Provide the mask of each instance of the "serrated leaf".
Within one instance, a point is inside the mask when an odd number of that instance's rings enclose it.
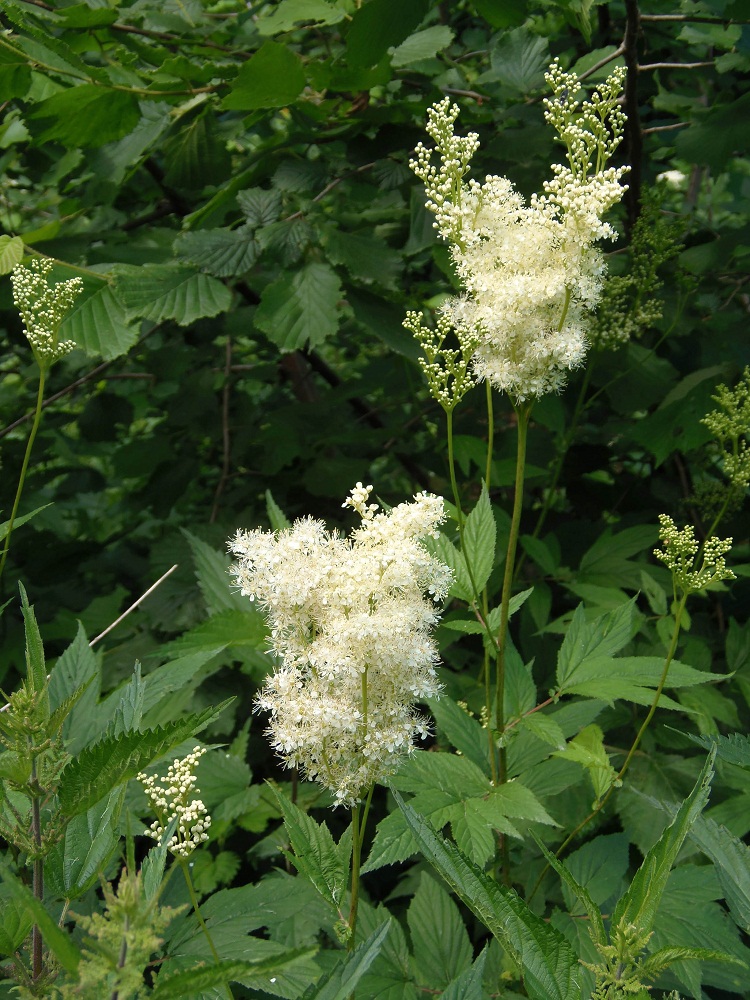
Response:
[[[118,265],[114,270],[116,281],[116,294],[130,319],[141,318],[150,320],[156,324],[170,319],[182,326],[190,325],[198,319],[217,315],[231,307],[231,291],[215,278],[189,269],[165,265]]]
[[[265,648],[268,631],[264,618],[261,612],[251,606],[242,611],[228,610],[220,613],[201,623],[168,644],[161,651],[162,655],[185,657],[211,651],[214,653],[228,647],[259,649]]]
[[[164,143],[164,155],[167,168],[164,175],[164,183],[170,187],[191,191],[197,191],[207,186],[217,185],[231,174],[231,159],[212,115],[202,113],[184,125]]]
[[[431,698],[426,701],[438,726],[445,734],[455,748],[482,771],[488,778],[491,774],[489,752],[491,736],[488,731],[482,727],[480,723],[461,708],[448,696],[444,695],[439,699]]]
[[[258,17],[257,26],[258,33],[263,36],[269,36],[288,31],[301,22],[312,22],[316,24],[337,24],[346,17],[344,9],[333,5],[327,0],[281,0],[278,4],[269,11],[266,7]]]
[[[422,872],[419,885],[407,912],[407,920],[410,931],[418,980],[433,989],[445,987],[457,976],[469,967],[472,961],[472,949],[463,919],[456,905],[447,892],[431,877]]]
[[[136,661],[131,679],[122,691],[121,696],[113,717],[107,729],[107,736],[116,737],[139,729],[144,709],[145,685],[141,676],[141,664]]]
[[[463,556],[467,564],[467,570],[478,594],[481,592],[492,570],[494,563],[496,536],[496,526],[492,511],[486,484],[483,484],[480,496],[474,508],[467,517],[464,526],[462,541]]]
[[[531,835],[550,866],[554,869],[574,895],[582,904],[589,920],[589,926],[591,937],[595,944],[607,945],[607,938],[601,913],[589,894],[586,888],[579,883],[565,865],[551,852],[532,831]]]
[[[491,52],[491,69],[486,75],[486,79],[497,80],[523,95],[540,88],[544,83],[544,74],[550,62],[548,40],[524,27],[519,27],[501,35],[500,40]]]
[[[61,773],[58,791],[58,798],[61,811],[68,819],[85,812],[115,787],[135,777],[143,768],[201,730],[220,714],[233,699],[229,699],[216,708],[210,708],[175,722],[141,732],[129,732],[117,737],[105,738],[81,751],[77,758],[68,763]]]
[[[254,229],[272,224],[278,220],[281,210],[281,198],[279,192],[275,189],[250,188],[239,192],[237,196],[237,201],[241,210],[244,214],[248,224]]]
[[[634,600],[632,600],[613,611],[598,617],[593,622],[587,622],[583,605],[579,604],[574,613],[558,655],[557,676],[558,686],[561,692],[577,681],[577,672],[589,659],[615,656],[631,638]]]
[[[442,994],[441,1000],[484,1000],[485,995],[482,988],[485,967],[488,950],[486,945],[473,965],[460,974],[456,979],[451,982]]]
[[[386,937],[392,924],[389,920],[376,929],[367,939],[363,941],[341,962],[333,967],[330,973],[323,976],[316,985],[304,993],[304,1000],[347,1000],[354,995],[355,987],[382,949]]]
[[[350,65],[355,66],[370,67],[378,63],[390,47],[397,46],[407,38],[419,25],[426,14],[429,6],[427,0],[413,0],[405,6],[400,0],[372,0],[356,10],[351,20],[347,37],[347,54]]]
[[[750,737],[740,733],[732,733],[727,736],[716,734],[700,736],[693,734],[687,734],[691,740],[707,750],[715,749],[718,757],[732,764],[742,767],[750,767]]]
[[[199,966],[158,978],[156,985],[149,995],[154,1000],[183,1000],[187,996],[194,996],[201,991],[226,983],[254,981],[258,983],[270,982],[289,965],[301,958],[308,957],[315,953],[310,949],[287,950],[278,955],[260,958],[255,961],[223,960],[209,966]]]
[[[47,682],[47,675],[44,649],[33,606],[29,604],[27,594],[23,585],[19,583],[19,589],[21,597],[21,608],[24,621],[26,670],[27,680],[31,692],[40,693],[45,689]],[[47,704],[46,715],[49,716],[49,702],[47,694],[46,700]]]
[[[293,50],[284,45],[267,40],[241,67],[237,76],[232,82],[230,92],[221,103],[224,108],[235,110],[253,110],[285,107],[296,100],[305,85],[305,74],[301,60]]]
[[[580,995],[577,958],[566,939],[532,912],[513,890],[501,886],[468,860],[456,847],[437,835],[427,822],[394,792],[398,804],[412,833],[426,858],[440,873],[452,889],[493,934],[521,968],[527,993],[532,1000],[569,1000]]]
[[[31,117],[44,121],[49,120],[53,122],[40,137],[45,142],[56,140],[69,149],[84,147],[97,147],[121,138],[133,129],[139,121],[140,113],[137,101],[133,95],[122,91],[116,91],[93,84],[85,83],[59,92],[38,103]]]
[[[10,957],[22,946],[30,931],[33,924],[33,919],[30,912],[23,901],[6,897],[1,900],[0,911],[0,956]]]
[[[436,54],[449,47],[454,38],[453,31],[446,25],[436,25],[411,34],[391,53],[391,64],[394,69],[410,66],[423,60],[435,58]]]
[[[565,746],[565,738],[562,730],[558,723],[552,717],[541,712],[524,715],[521,721],[520,726],[530,732],[541,741],[558,749]]]
[[[181,234],[175,242],[174,251],[184,262],[193,264],[216,277],[231,277],[242,275],[252,267],[258,257],[258,249],[253,229],[247,225],[235,230],[225,229],[190,231]]]
[[[595,724],[591,724],[582,730],[561,750],[555,751],[551,756],[574,761],[582,765],[587,770],[593,786],[597,802],[608,792],[616,777],[616,773],[610,762],[609,757],[604,746],[604,735],[600,727]]]
[[[2,235],[0,238],[0,275],[8,274],[13,270],[15,266],[21,262],[23,255],[24,246],[22,237],[12,237],[8,235]]]
[[[240,594],[234,587],[229,571],[231,559],[227,553],[215,549],[186,529],[182,529],[182,533],[188,541],[192,552],[196,576],[209,616],[228,610],[247,611],[249,600]]]
[[[265,288],[254,317],[255,325],[266,333],[273,342],[284,352],[297,350],[306,345],[315,346],[334,334],[338,328],[339,304],[342,294],[339,278],[331,268],[324,264],[314,262],[291,274],[286,274]]]
[[[448,595],[458,598],[470,605],[473,600],[473,595],[471,583],[468,574],[465,560],[460,552],[443,532],[439,532],[438,538],[428,537],[423,540],[424,545],[432,555],[449,566],[453,573],[453,581]]]
[[[70,900],[80,897],[96,882],[117,850],[120,843],[119,820],[125,789],[119,788],[111,792],[107,799],[91,807],[86,813],[74,817],[66,826],[61,840],[57,842],[45,860],[45,889],[61,899]]]
[[[319,824],[290,801],[278,789],[274,788],[275,795],[283,816],[288,836],[295,855],[292,860],[298,870],[306,876],[336,912],[340,912],[347,887],[351,849],[351,831],[342,838],[341,844],[336,845],[326,823]]]
[[[90,356],[99,356],[108,361],[125,354],[138,339],[140,327],[139,323],[128,316],[123,306],[107,283],[102,283],[90,294],[78,297],[60,327],[60,338],[72,340]]]
[[[35,923],[39,926],[46,946],[55,956],[65,970],[75,975],[81,958],[81,954],[70,935],[58,927],[56,922],[48,913],[42,902],[36,899],[31,890],[21,882],[7,866],[4,861],[0,860],[0,874],[11,897],[31,914]]]
[[[640,932],[648,933],[652,929],[661,897],[665,889],[670,872],[684,841],[708,800],[715,756],[715,749],[709,754],[694,788],[679,808],[674,818],[655,845],[650,849],[628,888],[619,901],[612,916],[612,925],[616,926],[624,922],[636,926]]]
[[[343,265],[352,277],[368,284],[372,283],[388,288],[393,288],[401,268],[401,255],[371,233],[348,233],[333,227],[327,231],[325,244],[329,260],[336,264]]]
[[[51,504],[45,504],[24,515],[14,518],[14,530],[26,523],[42,511],[51,506]],[[3,541],[7,536],[8,529],[10,525],[10,521],[5,521],[0,523],[0,541]]]
[[[291,523],[274,499],[270,490],[266,490],[265,497],[267,514],[272,530],[277,531],[287,529],[291,527]]]

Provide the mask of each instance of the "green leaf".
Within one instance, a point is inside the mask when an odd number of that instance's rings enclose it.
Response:
[[[3,48],[0,52],[0,91],[3,95],[5,100],[9,100],[15,97],[22,98],[26,97],[32,82],[31,68],[24,57],[18,53]]]
[[[91,807],[86,813],[76,816],[67,824],[61,840],[55,845],[45,860],[45,889],[60,898],[68,901],[79,897],[93,885],[104,872],[108,863],[118,849],[120,842],[119,819],[124,796],[124,787],[112,791],[107,799]]]
[[[19,589],[21,597],[21,608],[24,621],[26,644],[26,669],[29,688],[32,692],[41,693],[47,685],[47,675],[44,649],[33,607],[29,605],[25,588],[19,582]],[[47,698],[47,717],[49,714],[49,703]]]
[[[620,586],[629,586],[633,589],[639,589],[643,568],[643,564],[630,562],[629,558],[646,550],[651,550],[658,539],[658,529],[653,525],[646,524],[635,526],[613,534],[610,528],[605,529],[582,557],[579,570],[575,577],[578,583],[608,586],[616,578]]]
[[[322,977],[314,987],[304,993],[304,1000],[347,1000],[354,995],[355,987],[380,952],[392,924],[388,921],[380,926],[365,940],[361,943],[327,974]]]
[[[141,732],[131,732],[115,737],[105,738],[81,751],[77,758],[68,763],[62,772],[58,789],[58,798],[61,811],[68,819],[87,811],[112,789],[136,776],[139,771],[202,729],[217,717],[232,699],[228,699],[216,708],[210,708],[175,722]]]
[[[93,84],[85,83],[78,86],[67,88],[38,103],[31,117],[53,122],[40,137],[43,142],[58,141],[68,149],[100,146],[123,137],[136,126],[140,118],[138,102],[133,95],[120,91],[115,91]]]
[[[170,187],[197,192],[207,186],[217,186],[231,175],[231,159],[224,140],[216,125],[214,117],[204,112],[184,126],[164,143],[164,155],[167,169],[164,175],[164,183]]]
[[[482,988],[486,960],[488,950],[486,946],[471,967],[463,972],[454,980],[448,986],[442,994],[441,1000],[484,1000],[485,995]]]
[[[50,674],[49,688],[51,707],[54,711],[67,702],[81,689],[85,688],[79,699],[75,701],[63,725],[63,734],[68,752],[75,755],[89,739],[89,723],[98,701],[100,684],[100,671],[99,658],[91,649],[83,626],[79,623],[75,640],[58,659]]]
[[[684,841],[708,800],[715,756],[715,751],[711,751],[692,791],[679,808],[673,820],[656,843],[649,851],[627,890],[618,902],[612,917],[612,925],[633,924],[640,932],[648,933],[652,929],[661,897],[665,889],[670,872]]]
[[[282,814],[294,855],[291,859],[299,871],[307,877],[336,912],[340,912],[347,887],[351,849],[351,827],[343,837],[340,844],[336,845],[326,823],[319,824],[295,805],[275,786],[274,792]]]
[[[718,757],[732,764],[743,767],[750,767],[750,737],[740,733],[732,733],[727,736],[716,734],[700,736],[692,734],[687,734],[691,740],[708,750],[715,748]]]
[[[332,269],[324,264],[314,262],[291,274],[285,274],[265,288],[254,317],[255,325],[266,333],[272,341],[284,352],[297,350],[307,345],[316,346],[335,334],[338,329],[339,303],[342,297],[341,285],[338,277]]]
[[[294,102],[301,92],[305,84],[305,75],[301,60],[288,46],[267,40],[242,66],[222,104],[224,108],[234,110],[251,110],[284,107]]]
[[[257,32],[264,37],[291,30],[301,22],[312,22],[316,24],[337,24],[346,17],[344,9],[333,5],[327,0],[282,0],[272,9],[264,8],[258,17],[257,24]]]
[[[22,946],[30,931],[33,924],[33,919],[29,910],[22,900],[11,898],[4,894],[0,902],[0,956],[12,956]]]
[[[566,745],[564,749],[554,752],[551,756],[574,761],[581,764],[586,768],[593,786],[597,803],[607,793],[615,780],[616,773],[610,762],[609,757],[604,747],[604,735],[600,727],[595,724],[591,724],[585,728]]]
[[[472,5],[480,16],[483,17],[493,28],[505,28],[522,23],[527,17],[527,0],[473,0]]]
[[[398,804],[412,833],[426,858],[439,872],[452,889],[493,934],[521,968],[527,993],[532,1000],[569,1000],[580,995],[577,958],[565,938],[532,912],[513,890],[501,886],[468,860],[456,847],[437,835],[427,822],[394,792]]]
[[[281,212],[281,199],[280,192],[275,189],[268,190],[261,188],[249,188],[238,192],[237,199],[239,206],[251,228],[256,229],[270,225],[278,220]]]
[[[79,950],[68,933],[58,927],[56,922],[48,913],[42,902],[36,899],[31,890],[20,881],[6,865],[4,861],[0,860],[0,874],[9,893],[18,905],[25,908],[32,916],[34,921],[40,929],[46,946],[55,956],[65,970],[72,974],[76,973],[81,957]]]
[[[491,69],[479,79],[480,84],[484,79],[497,81],[522,94],[528,94],[544,86],[544,75],[550,63],[548,40],[524,27],[519,27],[501,35],[500,40],[491,53]]]
[[[662,674],[664,662],[661,657],[606,657],[592,656],[577,667],[571,682],[566,683],[564,690],[568,694],[577,694],[604,700],[611,704],[616,699],[626,699],[639,704],[650,705]],[[694,669],[678,661],[671,661],[666,684],[668,688],[686,688],[726,679],[724,675]],[[658,706],[675,710],[682,707],[662,694]]]
[[[13,237],[3,234],[0,238],[0,275],[8,274],[13,270],[15,266],[21,262],[23,255],[24,246],[23,239],[17,236]]]
[[[300,958],[312,955],[313,951],[309,949],[297,949],[283,952],[279,955],[260,958],[255,961],[246,961],[224,960],[209,966],[199,966],[165,976],[159,976],[156,985],[149,995],[152,1000],[183,1000],[188,996],[214,996],[201,991],[230,982],[245,982],[251,980],[259,983],[275,981],[274,977],[283,971],[286,967]]]
[[[104,7],[93,8],[84,2],[80,2],[67,7],[60,11],[62,21],[67,28],[88,28],[112,24],[117,21],[118,11]]]
[[[478,721],[461,708],[448,695],[442,695],[439,699],[429,698],[427,703],[439,729],[443,732],[456,750],[478,767],[488,778],[491,774],[489,755],[490,736]]]
[[[265,495],[267,515],[273,531],[278,531],[291,528],[291,523],[274,499],[270,490],[266,490]]]
[[[88,295],[78,297],[60,326],[60,338],[72,340],[90,356],[99,356],[108,361],[125,354],[137,341],[140,330],[140,324],[128,316],[123,306],[107,283],[98,283],[96,289]]]
[[[444,888],[423,871],[418,888],[406,913],[412,941],[416,972],[419,981],[432,989],[445,987],[472,964],[472,949],[463,919],[456,905]]]
[[[370,232],[360,233],[348,233],[336,228],[331,228],[326,231],[325,244],[329,260],[333,263],[345,266],[351,276],[367,284],[375,284],[387,288],[394,288],[401,271],[402,262],[400,254]]]
[[[249,601],[236,590],[229,574],[230,558],[226,553],[215,549],[194,535],[186,529],[182,529],[182,533],[189,542],[195,567],[196,577],[210,616],[227,610],[247,611]]]
[[[463,534],[463,556],[472,574],[477,594],[481,592],[492,570],[494,563],[496,536],[496,526],[492,511],[486,484],[483,484],[481,493],[477,503],[466,519]]]
[[[224,229],[204,230],[183,233],[179,236],[174,245],[175,252],[184,262],[193,264],[202,270],[217,277],[232,277],[242,275],[254,265],[258,255],[258,249],[253,229],[247,225],[235,230]]]
[[[450,596],[456,597],[470,605],[473,600],[473,593],[464,558],[460,552],[443,532],[439,532],[437,538],[428,537],[424,539],[424,544],[428,551],[442,562],[446,563],[453,572],[453,582],[449,592]]]
[[[127,733],[139,730],[144,709],[145,685],[141,676],[141,664],[136,661],[131,679],[122,691],[117,708],[107,730],[107,737],[117,737]]]
[[[607,945],[607,938],[601,913],[585,887],[579,883],[568,869],[541,841],[532,831],[531,835],[548,863],[557,873],[564,883],[583,906],[589,921],[589,931],[595,944]]]
[[[214,316],[229,309],[231,305],[231,293],[229,289],[213,277],[189,269],[165,265],[118,265],[114,270],[116,278],[116,294],[130,319],[141,318],[157,323],[173,319],[178,325],[187,326],[201,318]]]
[[[378,63],[390,47],[397,46],[417,28],[428,11],[429,5],[428,0],[411,0],[406,6],[399,0],[371,0],[355,11],[350,23],[347,39],[347,54],[349,62],[352,66],[371,67]]]
[[[453,31],[447,25],[436,25],[410,35],[395,49],[391,56],[391,64],[394,69],[408,67],[423,60],[432,59],[437,54],[450,46],[454,37]]]
[[[45,504],[26,514],[15,518],[14,523],[14,529],[26,523],[42,511],[51,506],[51,504]],[[0,541],[3,541],[7,536],[7,534],[10,523],[9,521],[0,522]]]

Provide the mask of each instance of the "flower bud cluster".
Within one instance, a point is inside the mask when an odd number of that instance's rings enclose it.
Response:
[[[663,513],[659,518],[660,528],[659,535],[664,548],[653,550],[656,557],[663,562],[672,572],[675,588],[686,594],[694,593],[722,580],[735,579],[735,573],[725,565],[724,555],[731,550],[732,538],[720,539],[713,535],[703,543],[701,565],[696,568],[696,558],[699,552],[699,544],[694,535],[694,528],[688,525],[680,532],[671,518]]]
[[[40,365],[46,366],[63,357],[77,346],[73,340],[59,340],[59,327],[76,298],[84,288],[80,278],[75,278],[53,285],[48,284],[48,277],[54,263],[48,258],[39,258],[31,261],[29,268],[18,264],[11,274],[14,302],[24,324],[24,332]]]
[[[708,414],[701,420],[717,439],[723,450],[722,459],[723,468],[733,490],[739,493],[744,493],[750,483],[750,449],[747,444],[750,439],[750,365],[744,371],[742,378],[733,390],[723,384],[718,386],[716,394],[712,397],[719,405],[719,409]]]
[[[257,699],[257,709],[270,713],[268,736],[287,767],[300,767],[309,779],[318,781],[333,793],[337,804],[354,805],[375,782],[392,774],[400,757],[410,752],[415,735],[426,736],[427,724],[414,710],[414,701],[439,694],[440,686],[436,675],[437,649],[431,634],[440,614],[434,605],[444,599],[451,582],[451,571],[428,551],[423,540],[435,534],[444,517],[442,498],[422,493],[384,513],[368,501],[372,488],[358,483],[342,506],[354,508],[363,520],[348,539],[327,531],[323,522],[304,517],[280,532],[239,531],[228,546],[237,559],[230,570],[242,594],[260,602],[268,618],[271,646],[278,664]]]
[[[436,330],[424,325],[422,312],[408,311],[403,326],[413,334],[425,354],[418,359],[427,380],[431,395],[447,412],[451,412],[474,384],[474,380],[470,370],[472,358],[479,345],[479,339],[473,329],[467,329],[459,325],[453,330],[448,316],[443,313],[438,315]],[[458,349],[446,347],[446,343],[451,333],[455,333]]]
[[[420,144],[411,167],[425,184],[428,209],[434,213],[439,234],[451,244],[451,255],[465,292],[442,307],[451,327],[477,342],[473,360],[474,374],[520,401],[562,388],[568,370],[580,365],[586,352],[588,316],[600,297],[605,267],[595,241],[616,235],[602,217],[622,196],[624,189],[620,181],[627,168],[606,168],[606,162],[621,141],[624,116],[617,103],[624,76],[620,68],[579,108],[575,96],[580,86],[576,76],[564,73],[555,62],[547,75],[554,96],[546,101],[546,118],[556,129],[568,152],[568,165],[554,165],[552,178],[528,205],[507,178],[488,175],[483,183],[462,180],[479,142],[473,133],[463,139],[452,134],[458,110],[445,99],[428,111],[427,131],[435,141],[440,167],[431,165],[429,151]],[[433,395],[442,391],[437,372],[427,372]],[[443,364],[439,355],[427,364]]]
[[[182,760],[176,758],[168,769],[165,780],[141,772],[137,775],[158,818],[147,831],[147,835],[158,841],[175,818],[177,822],[176,830],[166,847],[174,854],[185,858],[198,846],[208,839],[208,830],[211,824],[211,819],[202,800],[192,798],[197,779],[193,772],[196,765],[206,749],[197,747]]]

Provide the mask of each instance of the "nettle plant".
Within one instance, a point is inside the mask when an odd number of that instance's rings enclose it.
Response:
[[[215,654],[222,631],[207,629],[202,650],[175,659],[101,697],[102,664],[83,631],[49,671],[34,613],[21,588],[26,635],[26,679],[0,712],[0,833],[10,847],[2,864],[0,941],[15,996],[74,998],[272,996],[328,999],[440,995],[448,1000],[527,996],[535,1000],[623,1000],[684,987],[701,996],[700,962],[741,968],[747,954],[735,930],[705,941],[672,941],[661,925],[664,901],[696,882],[704,902],[724,898],[738,928],[750,928],[748,849],[729,830],[703,815],[718,757],[739,770],[750,765],[748,738],[695,738],[709,753],[687,796],[651,799],[664,818],[630,879],[626,839],[609,829],[607,806],[647,793],[628,785],[648,749],[657,710],[680,708],[684,692],[707,691],[724,676],[680,660],[692,600],[704,600],[735,577],[725,561],[733,541],[715,534],[724,515],[739,506],[747,491],[750,369],[736,389],[720,386],[705,423],[717,440],[712,461],[722,474],[695,491],[711,522],[703,540],[662,513],[654,559],[637,563],[649,612],[637,597],[606,608],[579,605],[553,623],[539,575],[557,578],[555,542],[540,532],[550,504],[541,507],[535,534],[520,537],[528,440],[535,408],[545,396],[562,391],[569,371],[585,365],[590,342],[602,349],[623,308],[622,290],[608,297],[601,241],[618,235],[603,216],[622,198],[627,167],[608,165],[623,136],[620,69],[581,103],[579,79],[552,63],[544,112],[567,155],[539,194],[526,201],[506,178],[466,179],[479,139],[454,132],[459,110],[446,99],[431,108],[426,127],[435,149],[418,146],[413,162],[461,288],[429,317],[411,310],[404,321],[423,349],[422,367],[430,393],[445,413],[451,501],[425,491],[391,508],[371,501],[373,488],[358,482],[342,505],[360,520],[348,537],[310,516],[290,523],[268,495],[269,530],[239,530],[230,541],[232,588],[221,556],[193,539],[199,576],[216,609],[244,613],[275,662],[256,699],[271,745],[293,776],[291,783],[249,790],[246,727],[227,748],[195,743],[227,705],[170,718],[171,700]],[[68,347],[57,335],[78,288],[73,282],[49,284],[50,263],[38,258],[14,271],[14,291],[43,384],[47,369]],[[476,383],[485,384],[487,444],[482,482],[458,484],[453,414]],[[221,838],[239,816],[256,833],[277,817],[284,823],[254,850],[256,859],[274,857],[281,841],[290,869],[229,889],[240,863]],[[493,507],[494,393],[509,397],[517,438],[512,511]],[[513,640],[522,607],[555,651],[546,690]],[[416,889],[406,914],[413,954],[400,919],[401,888],[380,904],[374,872],[418,857],[404,880]],[[42,389],[10,520],[4,526],[3,569],[41,408]],[[336,810],[319,823],[306,810],[320,801]],[[590,563],[618,539],[609,534],[592,546]],[[642,533],[623,550],[635,556],[650,544]],[[676,863],[697,849],[713,864]],[[206,848],[218,844],[220,853],[201,865]],[[580,836],[603,830],[577,848]]]

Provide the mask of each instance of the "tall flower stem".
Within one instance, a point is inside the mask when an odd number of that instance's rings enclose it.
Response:
[[[176,855],[176,859],[182,870],[191,900],[192,905],[200,926],[207,941],[212,955],[216,964],[219,965],[221,960],[205,921],[200,910],[199,901],[192,880],[189,869],[189,865],[185,858]],[[233,1000],[233,993],[228,983],[224,983],[224,988],[226,995],[229,1000]]]
[[[468,572],[473,598],[473,610],[480,622],[486,630],[489,643],[494,645],[495,640],[488,627],[488,597],[486,587],[481,595],[482,611],[479,611],[479,595],[471,563],[464,542],[464,519],[455,471],[455,463],[453,443],[453,428],[452,409],[446,409],[449,472],[458,526],[460,546]],[[491,717],[491,682],[489,664],[489,648],[486,642],[484,648],[483,669],[480,678],[484,680],[485,701],[488,717]],[[493,440],[493,424],[491,386],[487,381],[487,398],[489,426],[487,461],[487,486],[488,490]],[[491,725],[488,725],[489,756],[493,783],[498,781],[498,773],[494,739]]]
[[[32,450],[41,419],[46,378],[46,369],[44,365],[40,365],[40,372],[36,406],[32,424],[27,443],[14,501],[9,522],[0,564],[0,576],[1,578],[7,560],[14,523],[16,518],[24,485]]]
[[[509,606],[513,585],[515,563],[522,510],[528,428],[533,402],[526,401],[513,406],[517,416],[517,430],[518,434],[513,508],[506,557],[501,603],[500,623],[497,638],[496,678],[495,728],[501,734],[504,726],[505,654],[508,630]],[[506,779],[506,760],[505,750],[501,747],[500,751],[499,782],[504,783]]]

